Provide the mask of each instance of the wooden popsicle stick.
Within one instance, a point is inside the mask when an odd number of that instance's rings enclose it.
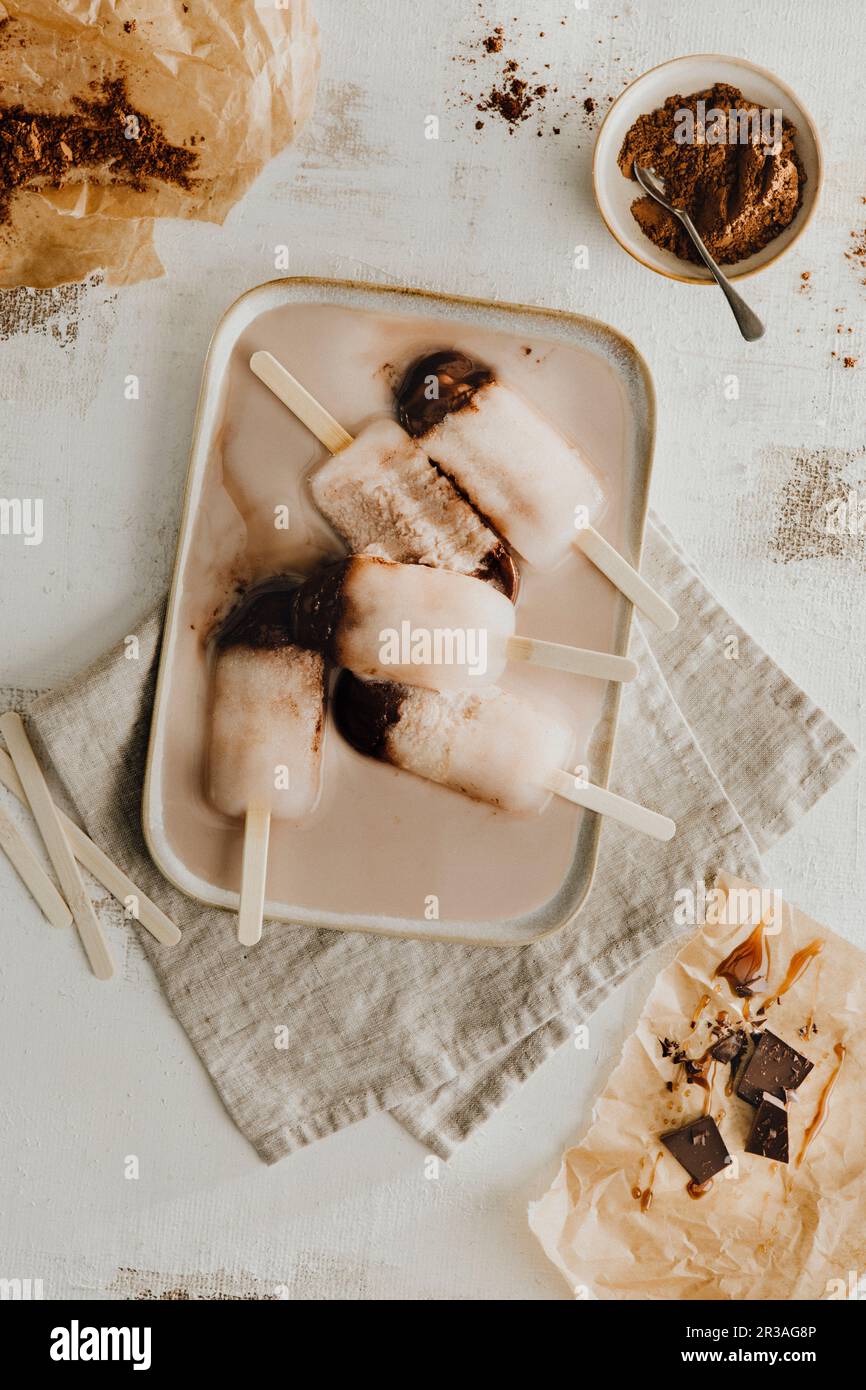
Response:
[[[269,351],[256,351],[250,358],[250,367],[254,374],[286,405],[329,450],[333,455],[353,442],[353,438]]]
[[[245,826],[238,926],[238,939],[241,944],[254,946],[261,938],[266,885],[269,837],[271,813],[269,808],[261,803],[253,803],[248,807],[245,820]]]
[[[599,679],[627,683],[635,678],[639,669],[636,661],[610,654],[537,639],[515,636],[506,641],[506,655],[511,659]]]
[[[614,547],[609,544],[593,527],[589,526],[578,531],[574,544],[640,611],[663,631],[670,632],[676,628],[679,620],[677,612],[643,578]]]
[[[72,914],[51,880],[14,824],[4,812],[0,810],[0,845],[50,924],[61,928],[68,927],[72,921]]]
[[[676,823],[667,817],[591,783],[586,783],[571,774],[558,770],[550,775],[545,784],[550,791],[580,806],[606,816],[630,828],[662,841],[670,840],[676,834]]]
[[[137,905],[131,920],[137,920],[160,944],[175,945],[181,938],[181,932],[166,914],[142,892],[126,874],[61,810],[57,808],[60,820],[75,857],[107,890],[126,909],[131,899]],[[24,804],[28,805],[26,794],[11,759],[0,748],[0,782]]]
[[[21,781],[30,807],[69,906],[93,972],[98,979],[107,980],[114,975],[114,967],[106,938],[86,891],[51,795],[26,733],[23,722],[16,712],[8,712],[0,718],[0,728]]]

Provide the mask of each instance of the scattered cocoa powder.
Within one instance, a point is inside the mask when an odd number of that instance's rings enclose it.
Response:
[[[853,229],[850,233],[850,237],[853,244],[849,246],[845,253],[846,258],[853,264],[858,271],[866,271],[866,228],[859,231]],[[862,284],[866,284],[866,275],[860,279]]]
[[[776,151],[760,142],[760,109],[736,87],[720,83],[685,97],[676,93],[654,112],[640,116],[627,133],[617,160],[623,176],[633,180],[633,162],[653,168],[664,181],[670,201],[689,212],[711,253],[719,263],[732,264],[757,252],[792,222],[801,205],[805,174],[795,147],[796,127],[783,118],[780,146]],[[644,234],[657,245],[682,259],[699,262],[699,256],[678,220],[646,194],[633,202],[631,211]],[[698,102],[704,102],[707,115],[715,111],[748,113],[750,138],[743,143],[729,138],[711,144],[709,120],[706,132],[701,130]],[[690,110],[694,119],[695,139],[693,143],[682,142],[682,111]]]
[[[500,118],[512,134],[527,123],[534,126],[536,136],[559,136],[569,115],[583,115],[586,128],[591,129],[590,120],[582,106],[582,97],[573,92],[567,97],[549,77],[551,62],[542,62],[533,67],[527,61],[508,54],[508,49],[527,35],[518,16],[512,16],[510,22],[492,25],[486,14],[486,7],[480,3],[476,5],[478,30],[473,38],[463,41],[450,60],[464,67],[472,77],[471,83],[467,80],[459,93],[458,105],[471,105],[476,116],[473,124],[476,131],[482,131],[489,122],[481,117]],[[536,31],[536,37],[542,40],[551,38],[547,31]],[[563,17],[560,22],[563,27],[568,21]]]
[[[161,127],[131,104],[123,78],[116,78],[94,86],[94,97],[73,99],[71,111],[57,115],[28,109],[20,105],[0,106],[0,225],[9,221],[13,196],[28,188],[59,188],[86,173],[98,172],[108,182],[142,190],[153,179],[185,189],[192,187],[192,173],[199,157],[191,150],[169,143]]]

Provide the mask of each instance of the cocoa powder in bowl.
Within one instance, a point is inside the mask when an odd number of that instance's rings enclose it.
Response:
[[[664,180],[669,201],[689,212],[711,255],[721,264],[737,263],[762,249],[792,222],[802,203],[805,174],[795,146],[796,126],[748,100],[739,88],[720,83],[687,96],[672,95],[654,112],[640,116],[627,132],[617,160],[623,176],[633,180],[633,162],[652,168]],[[630,210],[642,231],[653,243],[684,260],[701,261],[681,223],[646,194],[634,201]]]

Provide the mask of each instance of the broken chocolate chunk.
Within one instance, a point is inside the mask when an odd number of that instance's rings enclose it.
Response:
[[[735,1071],[741,1056],[747,1045],[747,1038],[744,1030],[736,1030],[722,1037],[710,1050],[710,1054],[714,1059],[723,1063],[731,1063]]]
[[[765,1030],[761,1035],[737,1087],[737,1093],[740,1098],[755,1106],[759,1105],[766,1092],[779,1100],[784,1100],[786,1091],[793,1091],[798,1087],[815,1065],[770,1030]]]
[[[744,1147],[746,1152],[771,1160],[785,1163],[789,1162],[788,1135],[788,1117],[784,1106],[768,1095],[761,1102],[756,1112],[749,1136]]]
[[[661,1135],[661,1141],[697,1184],[704,1184],[732,1161],[721,1135],[712,1116],[703,1116],[681,1129]]]
[[[678,1044],[674,1041],[666,1037],[658,1039],[661,1047],[663,1057],[668,1058],[678,1050]]]

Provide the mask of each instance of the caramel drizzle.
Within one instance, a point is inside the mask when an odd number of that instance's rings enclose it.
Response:
[[[818,989],[823,961],[818,961],[813,978],[812,1000],[811,1007],[800,1035],[808,1042],[814,1032],[818,1032],[815,1024],[817,1009]]]
[[[659,1150],[652,1166],[648,1183],[643,1190],[637,1184],[632,1190],[632,1195],[634,1199],[640,1202],[640,1209],[643,1214],[650,1209],[653,1201],[653,1189],[659,1163],[664,1153]]]
[[[762,1014],[773,1001],[777,1001],[793,987],[809,967],[813,961],[824,950],[824,941],[820,939],[815,939],[793,955],[790,961],[787,973],[779,989],[775,990],[766,996],[762,1002],[758,1012]]]
[[[701,998],[694,1012],[690,1022],[690,1032],[694,1032],[701,1015],[711,1000],[709,994],[704,994]]]
[[[799,1167],[810,1145],[820,1132],[829,1113],[829,1102],[843,1065],[847,1049],[840,1041],[834,1047],[834,1051],[838,1060],[835,1068],[825,1084],[814,1115],[805,1132],[801,1149],[795,1165]]]
[[[743,1017],[748,1020],[750,1014],[750,985],[759,979],[768,977],[770,966],[770,956],[769,943],[763,938],[767,925],[763,917],[747,938],[732,950],[716,969],[713,976],[725,978],[731,990],[737,997],[744,998]],[[740,994],[743,990],[749,991],[746,995]],[[763,964],[766,956],[766,969]]]
[[[709,1178],[703,1183],[698,1183],[695,1179],[691,1179],[686,1185],[686,1190],[689,1196],[696,1200],[701,1198],[711,1190],[714,1184],[713,1178]]]
[[[710,1114],[713,1096],[713,1089],[716,1073],[718,1066],[718,1060],[713,1058],[710,1062],[705,1081],[706,1093],[703,1109],[703,1116]]]

